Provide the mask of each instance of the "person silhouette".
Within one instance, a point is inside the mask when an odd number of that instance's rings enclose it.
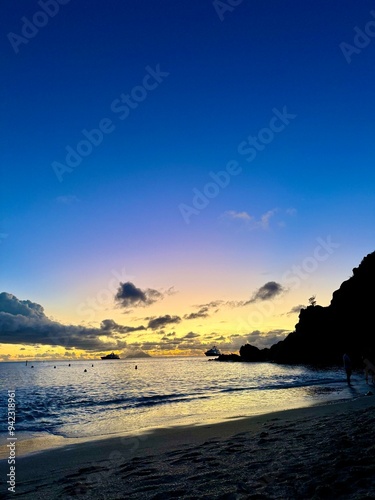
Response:
[[[351,385],[350,380],[352,373],[352,365],[351,360],[348,354],[346,353],[344,353],[343,358],[344,368],[346,373],[347,381],[348,385]]]

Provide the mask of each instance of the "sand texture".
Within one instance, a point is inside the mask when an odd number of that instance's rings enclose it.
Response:
[[[16,494],[11,494],[8,498],[69,499],[226,499],[375,499],[375,396],[367,396],[349,402],[282,412],[209,426],[162,430],[135,438],[116,438],[71,446],[20,458],[17,462],[17,481]],[[5,478],[5,462],[1,461],[1,475]],[[3,482],[2,498],[7,498]]]

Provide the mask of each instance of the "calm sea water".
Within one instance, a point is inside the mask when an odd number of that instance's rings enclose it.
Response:
[[[282,366],[271,363],[221,363],[204,358],[159,358],[132,360],[100,361],[77,361],[51,362],[15,363],[0,363],[1,398],[0,405],[0,418],[6,434],[7,390],[16,390],[16,429],[19,437],[46,433],[71,438],[91,438],[114,434],[137,433],[150,428],[197,424],[221,421],[231,418],[267,413],[276,410],[307,406],[323,402],[352,398],[362,393],[362,375],[354,375],[352,390],[346,384],[344,375],[341,369],[320,371],[300,366]]]

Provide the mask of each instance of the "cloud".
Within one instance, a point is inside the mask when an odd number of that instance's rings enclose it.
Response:
[[[256,218],[245,211],[239,212],[232,210],[224,212],[220,217],[221,220],[226,221],[240,221],[245,228],[249,230],[254,230],[258,229],[267,230],[270,224],[270,220],[278,211],[277,207],[262,214],[258,220]]]
[[[121,283],[116,294],[115,299],[118,304],[122,307],[131,307],[142,306],[144,307],[152,304],[159,300],[163,299],[163,294],[157,290],[151,289],[142,290],[130,282]]]
[[[206,306],[205,306],[201,308],[196,312],[184,315],[184,319],[190,320],[202,318],[205,318],[209,316],[208,312],[209,308]]]
[[[143,326],[133,327],[120,325],[118,324],[113,320],[109,319],[106,319],[101,322],[101,328],[103,332],[107,332],[130,333],[136,331],[145,330],[147,329]]]
[[[271,280],[261,287],[254,293],[252,298],[248,301],[242,304],[247,305],[254,302],[261,301],[270,300],[282,293],[284,289],[282,285]]]
[[[228,211],[223,214],[225,216],[232,219],[238,219],[246,221],[249,221],[254,220],[254,217],[250,215],[246,212],[245,211],[241,212],[237,212],[233,210],[229,211]]]
[[[263,229],[267,229],[269,228],[269,224],[271,217],[272,217],[276,214],[277,210],[278,209],[274,209],[266,212],[266,213],[262,215],[259,222],[259,226]]]
[[[162,316],[150,319],[147,328],[154,330],[162,328],[166,325],[171,324],[179,323],[182,319],[178,316],[175,316],[166,315]]]
[[[142,327],[129,327],[119,325],[112,320],[104,320],[99,328],[90,328],[82,326],[64,325],[47,317],[42,306],[28,300],[20,300],[10,293],[2,292],[0,296],[0,343],[9,344],[33,345],[36,349],[36,344],[43,345],[56,345],[68,348],[75,348],[90,351],[97,351],[107,349],[115,349],[127,344],[123,340],[114,339],[116,333],[128,333],[132,331],[146,329]],[[114,337],[109,340],[103,340],[103,337]]]
[[[225,301],[223,300],[215,300],[205,304],[195,305],[194,307],[199,308],[198,313],[203,313],[208,312],[206,313],[218,312],[219,309],[218,309],[220,305],[225,305]],[[214,309],[214,311],[210,310]]]
[[[21,300],[17,299],[14,295],[4,292],[0,293],[0,312],[8,313],[14,315],[18,315],[31,317],[36,318],[44,318],[45,316],[43,307],[40,305],[32,302],[28,300]]]
[[[282,285],[273,281],[271,281],[266,283],[253,293],[252,299],[246,300],[215,300],[210,302],[206,304],[202,304],[196,307],[200,308],[198,312],[189,314],[184,316],[184,319],[192,319],[209,316],[208,311],[212,308],[216,310],[213,312],[218,312],[218,307],[221,306],[232,308],[242,307],[258,301],[263,301],[272,299],[280,294],[285,291]]]
[[[307,307],[304,305],[296,305],[298,306],[294,306],[288,313],[285,314],[290,315],[298,313],[299,314],[302,308],[303,309]]]
[[[250,344],[255,346],[260,349],[267,348],[285,338],[289,332],[289,330],[279,329],[275,329],[267,332],[262,332],[258,330],[249,333],[244,335],[240,335],[236,334],[229,337],[225,342],[221,342],[219,347],[223,351],[238,352],[241,346],[246,344]]]
[[[291,207],[286,210],[286,214],[290,216],[295,216],[297,213],[297,209],[296,209],[292,207]]]
[[[190,332],[184,336],[183,339],[189,339],[196,338],[200,337],[200,335],[196,333],[192,332]]]

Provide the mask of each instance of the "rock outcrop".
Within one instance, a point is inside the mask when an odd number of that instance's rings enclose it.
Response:
[[[355,364],[359,364],[363,354],[374,358],[375,350],[375,251],[365,257],[357,268],[353,268],[353,275],[341,284],[340,288],[334,292],[329,306],[311,305],[301,311],[294,332],[290,333],[284,340],[273,345],[268,349],[259,349],[250,345],[241,346],[240,355],[243,361],[274,361],[280,363],[304,363],[318,365],[325,365],[342,364],[342,354],[347,351]]]

